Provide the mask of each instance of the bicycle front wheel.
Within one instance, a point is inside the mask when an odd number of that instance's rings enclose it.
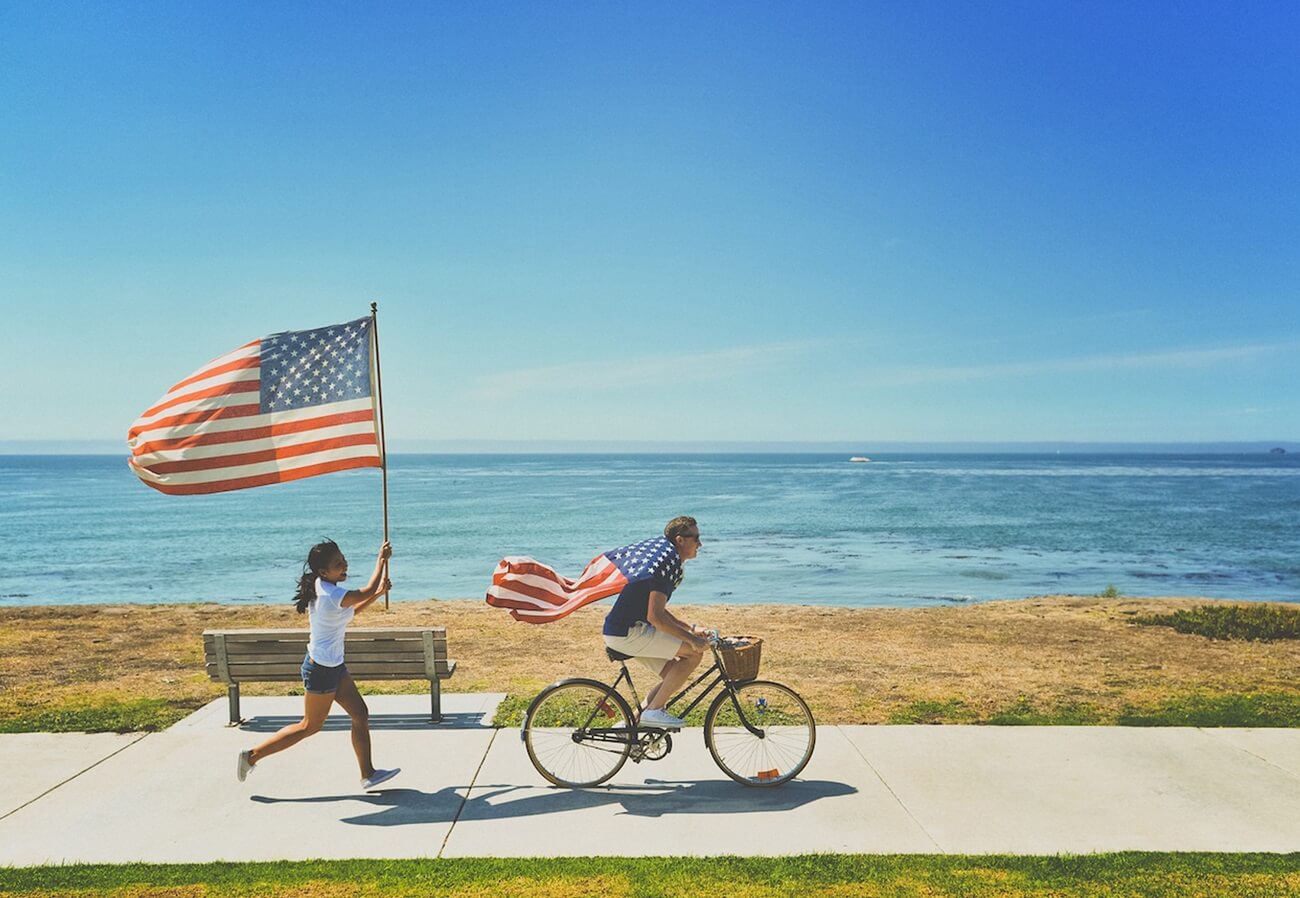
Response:
[[[749,786],[773,786],[785,783],[799,774],[811,758],[815,745],[815,724],[810,709],[799,695],[784,685],[768,681],[754,681],[735,686],[735,699],[725,690],[713,701],[706,715],[704,730],[705,742],[717,766],[733,780]]]
[[[541,775],[556,785],[574,788],[592,787],[609,780],[623,765],[631,752],[633,727],[631,710],[624,699],[607,685],[596,680],[572,679],[552,685],[537,696],[527,710],[523,726],[523,738],[530,760]]]

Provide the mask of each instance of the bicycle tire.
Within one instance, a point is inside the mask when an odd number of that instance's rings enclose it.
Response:
[[[755,680],[734,685],[737,701],[747,720],[764,733],[762,737],[755,735],[742,725],[730,693],[724,689],[711,704],[705,718],[704,741],[718,767],[732,779],[744,785],[759,787],[777,786],[789,781],[802,772],[811,758],[816,745],[816,725],[806,701],[789,687],[771,681]]]
[[[610,685],[593,679],[575,678],[558,682],[546,688],[534,698],[525,714],[522,735],[530,761],[541,775],[555,785],[571,788],[590,788],[607,781],[621,769],[631,752],[631,737],[620,742],[615,738],[619,729],[634,731],[631,709],[621,695],[610,691]],[[588,719],[600,724],[592,738],[583,738]]]

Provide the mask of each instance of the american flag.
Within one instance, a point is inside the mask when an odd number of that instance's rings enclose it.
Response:
[[[606,552],[594,558],[576,580],[561,576],[553,569],[529,557],[508,557],[499,562],[486,596],[487,604],[508,609],[517,620],[533,623],[548,623],[564,617],[583,606],[618,593],[627,585],[657,576],[679,586],[683,575],[681,559],[674,545],[664,537],[656,537]]]
[[[128,434],[131,470],[147,485],[167,494],[213,493],[283,482],[351,468],[382,465],[372,387],[372,319],[364,318],[331,327],[280,333],[256,340],[212,361],[178,383],[135,421]]]

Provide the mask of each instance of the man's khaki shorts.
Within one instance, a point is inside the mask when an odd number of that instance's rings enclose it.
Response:
[[[641,663],[657,676],[661,675],[664,666],[682,653],[682,639],[657,630],[647,622],[634,623],[626,636],[604,635],[605,644],[611,649],[633,657],[637,661]]]

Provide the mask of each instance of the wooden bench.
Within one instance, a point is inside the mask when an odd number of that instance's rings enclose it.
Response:
[[[431,721],[441,722],[440,680],[451,678],[457,662],[448,660],[445,627],[410,628],[350,628],[345,631],[345,663],[354,680],[401,680],[426,679],[431,683]],[[227,683],[231,725],[241,722],[239,707],[239,686],[240,682],[301,681],[301,669],[309,637],[308,629],[237,629],[233,630],[207,630],[203,633],[206,669],[211,680]]]

